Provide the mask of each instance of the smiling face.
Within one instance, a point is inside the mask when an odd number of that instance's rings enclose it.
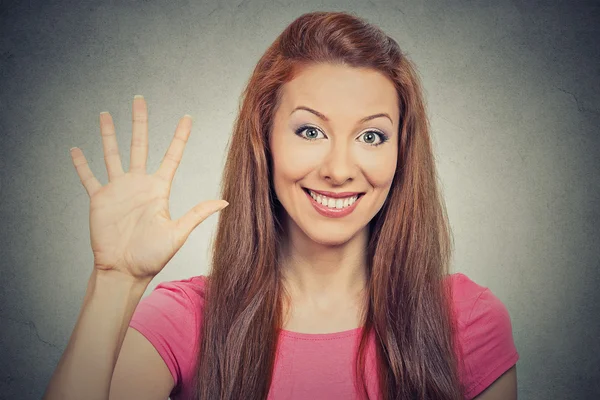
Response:
[[[396,168],[398,149],[399,104],[394,85],[386,76],[376,70],[328,64],[312,64],[301,71],[294,79],[283,86],[281,102],[275,113],[269,144],[273,159],[273,179],[275,192],[286,211],[286,226],[295,233],[302,233],[315,242],[324,245],[338,245],[346,242],[363,230],[382,207],[389,192]]]

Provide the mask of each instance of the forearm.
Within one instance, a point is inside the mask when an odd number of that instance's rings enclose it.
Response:
[[[133,313],[150,280],[142,282],[122,278],[113,273],[109,274],[94,269],[89,280],[87,289],[77,321],[67,346],[49,383],[43,400],[62,399],[108,399],[111,380],[123,340]]]

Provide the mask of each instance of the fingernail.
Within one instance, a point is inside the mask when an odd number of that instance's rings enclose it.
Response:
[[[135,95],[134,98],[134,99],[139,98],[143,98],[143,96],[138,94],[139,95]]]
[[[73,147],[69,149],[70,152],[74,149],[78,147]]]
[[[108,114],[108,111],[102,111],[104,112],[100,112],[100,115],[104,114]]]
[[[189,117],[193,122],[194,120],[194,118],[189,114],[187,114],[183,115]]]

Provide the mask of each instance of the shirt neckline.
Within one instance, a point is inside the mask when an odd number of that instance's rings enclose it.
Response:
[[[280,329],[280,333],[285,336],[298,339],[311,340],[328,340],[339,339],[354,336],[358,334],[362,331],[363,327],[360,327],[344,331],[329,333],[307,333],[295,332],[284,329]]]

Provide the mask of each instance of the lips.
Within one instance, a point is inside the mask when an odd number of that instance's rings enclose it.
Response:
[[[303,188],[306,194],[308,200],[312,205],[317,212],[322,215],[326,217],[333,218],[339,218],[344,217],[352,213],[356,208],[363,196],[360,194],[357,198],[352,205],[340,209],[334,208],[330,208],[317,202],[310,194],[308,189]]]
[[[337,193],[333,192],[316,190],[312,189],[304,188],[303,186],[303,190],[310,195],[310,194],[309,190],[313,192],[313,193],[317,193],[330,198],[344,198],[351,197],[356,195],[360,197],[365,194],[363,193],[365,192],[343,192]]]

